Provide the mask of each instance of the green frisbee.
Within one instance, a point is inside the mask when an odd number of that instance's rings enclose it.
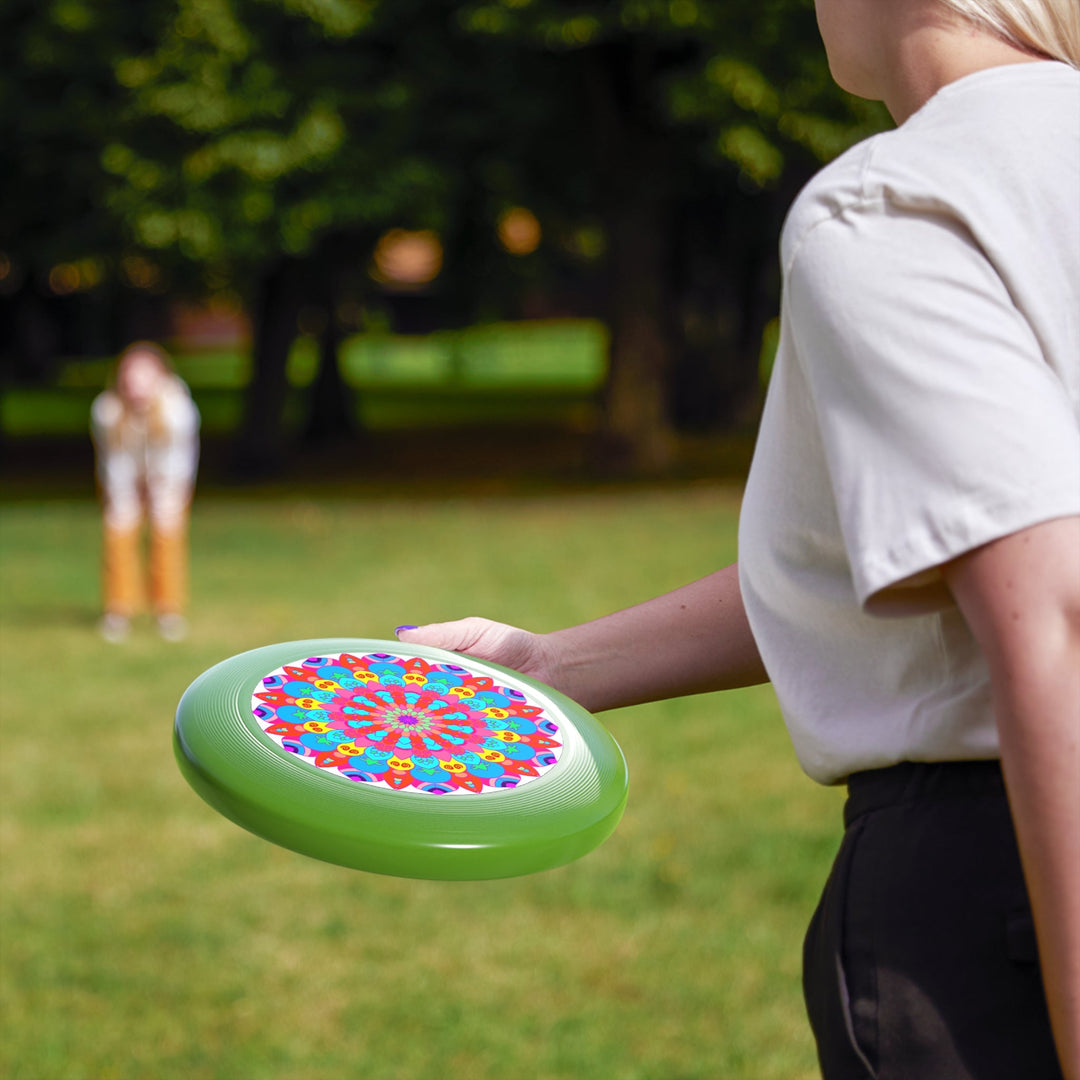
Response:
[[[184,693],[175,716],[174,745],[180,769],[196,792],[223,815],[261,837],[305,855],[369,872],[428,879],[489,879],[527,874],[568,863],[595,848],[614,831],[626,803],[628,778],[624,756],[612,736],[586,710],[548,686],[496,664],[430,647],[369,639],[329,638],[275,644],[239,654],[205,671]]]

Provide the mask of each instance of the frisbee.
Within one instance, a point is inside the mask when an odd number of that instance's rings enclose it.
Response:
[[[565,864],[596,848],[615,828],[626,804],[628,778],[625,760],[614,738],[585,709],[548,686],[496,664],[430,647],[370,639],[329,638],[275,644],[236,655],[203,672],[181,697],[175,720],[174,747],[180,770],[197,793],[224,816],[269,841],[321,860],[375,873],[427,879],[489,879],[527,874]]]

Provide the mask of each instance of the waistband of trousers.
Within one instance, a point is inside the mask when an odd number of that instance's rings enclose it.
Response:
[[[996,796],[1006,797],[1000,761],[991,760],[938,762],[930,763],[903,762],[889,767],[854,773],[847,780],[848,796],[844,809],[845,826],[849,826],[862,815],[892,806],[954,798]]]

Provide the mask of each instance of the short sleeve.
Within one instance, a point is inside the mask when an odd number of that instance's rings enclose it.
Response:
[[[868,610],[886,612],[895,604],[933,609],[947,602],[939,568],[943,563],[981,545],[1043,521],[1080,512],[1080,434],[1076,406],[997,272],[967,231],[947,215],[895,211],[886,202],[851,209],[811,228],[793,255],[785,282],[796,354],[809,386],[857,597]]]
[[[99,447],[104,445],[108,438],[110,432],[114,430],[122,416],[122,408],[113,391],[106,390],[96,396],[91,404],[91,431],[94,441]]]

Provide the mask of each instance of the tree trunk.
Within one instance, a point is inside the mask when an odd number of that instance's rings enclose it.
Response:
[[[785,181],[775,190],[756,192],[739,191],[732,185],[684,203],[676,230],[678,241],[676,288],[686,343],[672,374],[673,417],[681,430],[707,432],[746,422],[760,404],[759,365],[764,327],[778,314],[780,276],[777,241],[783,217],[797,187]]]
[[[310,404],[303,437],[304,443],[309,446],[325,447],[346,442],[356,434],[354,394],[343,380],[339,364],[338,351],[342,338],[339,321],[336,316],[336,297],[331,293],[327,307],[325,324],[319,336],[319,367],[310,391]]]
[[[297,334],[297,321],[301,303],[302,266],[297,260],[281,259],[269,270],[261,281],[256,307],[253,349],[253,373],[245,397],[245,413],[234,451],[234,470],[238,479],[251,480],[271,476],[281,471],[287,457],[287,438],[284,413],[289,389],[286,368],[287,358]]]
[[[614,208],[609,218],[612,257],[610,315],[612,335],[609,376],[604,397],[604,435],[610,451],[635,472],[656,473],[665,470],[674,456],[674,438],[668,410],[668,378],[672,349],[667,327],[667,299],[665,289],[667,235],[663,209],[647,191],[634,191],[638,197]]]
[[[647,44],[633,39],[588,51],[590,100],[601,187],[599,195],[608,241],[609,288],[608,317],[612,335],[609,376],[603,399],[602,456],[606,466],[648,474],[664,471],[674,456],[674,437],[667,402],[667,374],[673,350],[669,325],[670,185],[663,141],[651,123],[645,92],[653,59]]]
[[[11,369],[3,372],[4,380],[19,381],[43,386],[55,375],[61,345],[59,328],[45,299],[38,290],[31,275],[27,274],[22,287],[4,303],[10,312],[10,347],[4,351],[4,366]]]

